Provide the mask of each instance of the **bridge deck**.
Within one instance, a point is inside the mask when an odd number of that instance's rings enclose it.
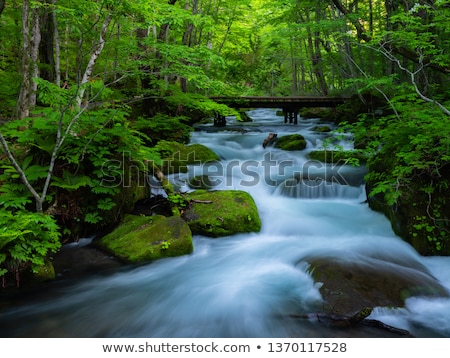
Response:
[[[244,96],[238,97],[217,96],[209,98],[219,103],[222,103],[235,108],[248,108],[252,107],[269,108],[298,109],[304,107],[334,107],[337,105],[343,103],[350,98],[344,97],[314,96],[288,96],[284,97],[274,96],[267,96],[263,97],[257,96]]]

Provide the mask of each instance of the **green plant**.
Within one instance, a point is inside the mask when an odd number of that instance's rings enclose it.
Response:
[[[14,275],[18,287],[20,280],[20,273],[24,270],[29,269],[33,272],[37,272],[40,267],[44,266],[45,260],[48,254],[57,252],[61,245],[59,231],[54,219],[49,215],[24,211],[12,212],[1,207],[0,212],[0,276],[3,276],[8,272]],[[3,278],[3,287],[5,284],[5,279]]]
[[[162,244],[161,242],[161,248],[162,250],[166,250],[169,249],[170,245],[170,242],[166,241],[165,240]]]
[[[184,197],[181,193],[172,193],[168,195],[168,199],[171,204],[181,209],[183,209],[187,207],[189,203],[189,200]]]

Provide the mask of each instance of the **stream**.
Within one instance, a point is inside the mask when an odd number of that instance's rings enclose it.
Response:
[[[320,253],[356,261],[375,255],[388,261],[402,259],[425,266],[440,283],[450,290],[450,257],[422,257],[409,245],[394,234],[387,219],[367,206],[363,177],[367,170],[363,167],[327,165],[308,159],[308,152],[322,147],[324,139],[331,134],[314,132],[312,128],[321,124],[318,119],[300,119],[298,125],[284,124],[284,117],[277,116],[275,109],[258,109],[247,112],[254,122],[238,123],[229,117],[227,127],[218,129],[210,125],[200,125],[192,135],[191,142],[204,144],[222,157],[220,163],[203,166],[191,166],[188,173],[169,177],[184,190],[190,190],[186,185],[187,177],[200,174],[208,174],[218,190],[230,189],[247,191],[252,195],[257,205],[262,222],[261,232],[214,239],[194,235],[194,252],[190,255],[162,260],[146,265],[121,267],[107,274],[88,276],[82,280],[60,283],[50,287],[47,293],[0,311],[0,337],[133,337],[198,338],[215,337],[226,338],[315,337],[386,337],[386,333],[372,328],[339,330],[324,326],[310,320],[294,319],[289,315],[315,313],[321,304],[320,283],[314,282],[308,270],[308,263],[304,258]],[[404,308],[376,307],[369,317],[408,331],[416,337],[450,337],[450,298],[408,298]],[[307,139],[307,148],[302,151],[285,151],[271,147],[262,148],[262,142],[270,131],[282,135],[300,133]],[[333,144],[352,149],[351,138],[334,138]]]

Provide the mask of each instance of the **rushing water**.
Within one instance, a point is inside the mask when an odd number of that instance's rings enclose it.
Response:
[[[244,189],[254,197],[263,223],[261,232],[214,239],[194,236],[194,254],[159,261],[138,267],[128,267],[106,275],[90,277],[80,282],[55,287],[47,296],[0,312],[0,335],[4,337],[289,337],[356,337],[376,335],[373,331],[335,330],[308,320],[291,319],[288,315],[315,312],[321,301],[319,286],[309,275],[307,262],[302,259],[313,254],[324,254],[356,261],[375,256],[390,260],[411,262],[423,265],[446,287],[450,289],[450,258],[440,257],[425,258],[418,255],[410,246],[394,235],[386,217],[370,210],[365,202],[363,179],[366,169],[346,166],[327,166],[307,159],[307,152],[322,146],[326,135],[311,131],[319,120],[300,120],[298,125],[284,125],[282,117],[277,117],[274,110],[260,109],[248,112],[255,122],[243,125],[236,124],[229,118],[230,126],[219,132],[206,125],[192,135],[192,143],[203,143],[221,156],[221,163],[208,166],[192,166],[187,176],[206,173],[212,178],[217,189]],[[416,337],[450,337],[450,299],[434,298],[409,298],[404,309],[376,308],[370,317],[409,331]],[[288,152],[268,147],[264,149],[261,143],[270,131],[279,135],[300,133],[308,140],[305,151]],[[186,191],[186,175],[171,178]],[[339,140],[339,146],[352,147],[351,141]]]

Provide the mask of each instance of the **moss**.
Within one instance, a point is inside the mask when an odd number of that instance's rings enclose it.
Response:
[[[366,159],[363,155],[357,152],[353,151],[344,151],[322,150],[312,151],[308,154],[310,159],[315,160],[326,163],[342,164],[346,164],[349,159],[358,159],[360,163],[365,163]]]
[[[311,129],[311,131],[321,133],[331,132],[331,128],[329,126],[323,125],[325,126],[316,126]]]
[[[281,149],[290,151],[297,150],[302,150],[306,148],[306,142],[303,136],[299,134],[291,134],[293,135],[288,135],[280,137],[279,136],[277,140],[275,143],[275,147]]]
[[[99,240],[97,244],[100,247],[111,253],[116,257],[126,262],[137,263],[150,261],[168,257],[180,256],[193,252],[192,234],[187,224],[179,217],[166,217],[157,215],[153,216],[144,216],[126,215],[122,223],[113,231]]]
[[[241,191],[226,190],[222,191],[213,191],[199,190],[187,195],[192,203],[189,209],[184,213],[183,217],[186,221],[194,234],[198,234],[210,237],[216,237],[227,236],[239,233],[254,232],[259,232],[261,228],[261,222],[256,204],[251,196],[247,192]]]
[[[300,116],[303,118],[325,118],[330,116],[330,111],[331,113],[332,109],[324,108],[311,108],[305,107],[300,110]]]
[[[43,282],[50,281],[54,280],[56,276],[54,267],[52,263],[48,260],[45,260],[45,264],[37,269],[37,270],[38,271],[33,274],[35,280],[39,282]]]
[[[366,192],[369,193],[368,202],[371,209],[382,212],[389,220],[393,230],[397,235],[410,244],[420,255],[429,256],[433,255],[450,256],[450,238],[449,234],[450,212],[450,188],[447,183],[450,182],[450,168],[442,167],[440,171],[441,178],[437,180],[424,173],[414,173],[410,176],[415,180],[405,181],[407,185],[403,185],[397,188],[398,197],[393,205],[388,205],[387,195],[383,192],[371,195],[372,190],[380,181],[393,175],[398,166],[398,157],[389,153],[381,153],[372,159],[369,167],[371,176],[366,183]],[[423,188],[433,188],[431,194]]]
[[[184,145],[180,143],[172,142],[171,143],[172,154],[163,158],[162,170],[167,174],[180,173],[184,173],[188,171],[187,165],[200,164],[221,160],[218,155],[210,149],[205,146],[200,144]]]

